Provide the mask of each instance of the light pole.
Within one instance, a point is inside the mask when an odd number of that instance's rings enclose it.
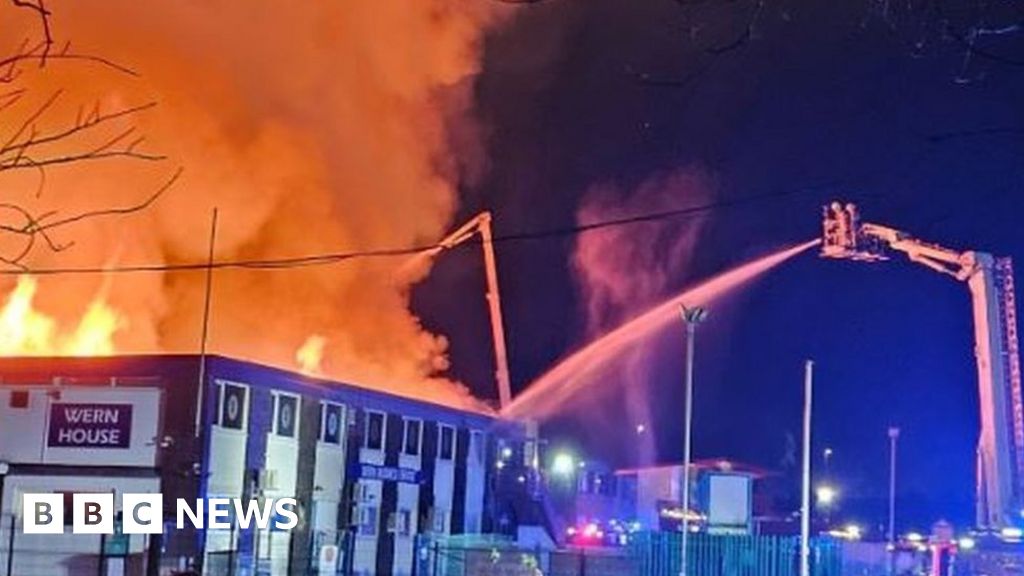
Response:
[[[799,576],[810,576],[810,548],[809,544],[810,536],[810,524],[811,508],[810,504],[811,486],[811,444],[813,396],[813,361],[807,360],[805,364],[804,395],[803,427],[802,474],[801,499],[801,537],[799,565]]]
[[[8,538],[6,569],[7,576],[11,576],[13,568],[14,550],[16,523],[15,504],[12,497],[11,512],[11,519],[9,527],[10,531]],[[3,521],[3,507],[5,483],[5,479],[9,472],[9,463],[5,461],[0,461],[0,521]]]
[[[891,547],[895,544],[895,502],[896,480],[896,460],[897,442],[901,430],[897,427],[889,427],[888,432],[890,443],[889,482],[889,505],[888,528],[888,541]]]
[[[697,325],[705,320],[707,316],[707,311],[700,307],[689,308],[681,304],[680,308],[681,316],[686,328],[685,406],[684,417],[684,448],[682,490],[682,542],[680,575],[687,576],[687,552],[689,529],[689,503],[692,433],[693,378],[694,356],[694,344]]]

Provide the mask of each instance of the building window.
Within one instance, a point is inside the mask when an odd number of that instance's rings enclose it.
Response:
[[[390,530],[398,536],[407,537],[411,535],[412,531],[411,520],[412,522],[412,515],[410,510],[406,509],[402,509],[392,515],[392,519]]]
[[[404,419],[404,434],[403,453],[412,456],[416,456],[420,455],[422,430],[422,422],[417,419]]]
[[[478,430],[472,430],[470,436],[470,441],[471,451],[475,463],[483,463],[485,460],[485,443],[484,434]]]
[[[374,411],[367,411],[366,416],[366,426],[364,442],[364,447],[373,450],[383,450],[384,446],[385,428],[385,413]]]
[[[327,402],[322,402],[321,407],[320,430],[319,439],[324,443],[336,445],[341,445],[343,436],[345,407],[343,405]]]
[[[367,484],[363,482],[357,482],[354,488],[356,505],[354,511],[356,530],[357,534],[361,536],[370,536],[372,537],[377,535],[380,510],[377,501],[377,496],[373,489]]]
[[[244,430],[247,424],[248,408],[248,387],[243,385],[224,382],[218,382],[217,401],[215,405],[215,424],[225,429]]]
[[[294,395],[276,392],[273,395],[273,408],[274,420],[273,433],[279,436],[289,438],[295,438],[297,433],[299,413],[298,412],[299,398]]]
[[[379,509],[376,505],[363,504],[359,506],[358,529],[358,534],[362,536],[376,536],[377,532]]]
[[[455,430],[452,426],[442,425],[439,428],[440,439],[439,444],[439,459],[451,461],[454,457]]]
[[[433,508],[431,531],[435,533],[446,533],[447,517],[447,513],[445,509],[437,507],[439,508]]]

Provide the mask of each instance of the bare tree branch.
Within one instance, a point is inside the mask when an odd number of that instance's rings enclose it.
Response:
[[[57,213],[52,212],[38,219],[36,230],[43,232],[49,231],[86,220],[102,217],[121,216],[143,211],[151,206],[177,182],[183,172],[183,168],[178,167],[170,178],[156,190],[141,202],[123,207],[104,208],[85,212],[44,224],[38,222],[42,219],[47,219]]]
[[[46,57],[53,43],[53,38],[50,23],[50,18],[51,14],[46,8],[44,4],[44,0],[11,0],[14,6],[25,9],[31,10],[37,14],[43,31],[44,38],[40,61],[41,65],[45,63]]]
[[[31,168],[39,172],[38,198],[46,184],[46,169],[73,165],[86,167],[90,162],[111,160],[154,161],[164,160],[164,156],[141,149],[145,139],[131,119],[157,106],[152,102],[106,110],[97,101],[88,106],[78,105],[74,121],[67,123],[60,119],[58,105],[67,99],[66,89],[58,89],[42,99],[33,98],[28,84],[23,85],[23,67],[28,63],[37,63],[42,69],[52,62],[96,64],[122,74],[137,76],[136,71],[102,57],[71,52],[69,43],[55,51],[50,11],[43,0],[11,0],[12,7],[30,11],[39,17],[42,40],[37,41],[25,40],[9,55],[0,55],[0,84],[10,88],[0,94],[0,174]],[[0,220],[0,264],[24,271],[33,253],[38,249],[60,252],[74,246],[74,241],[60,241],[53,233],[75,224],[107,217],[122,217],[148,209],[179,179],[183,169],[179,168],[163,184],[140,201],[123,206],[103,207],[60,218],[56,209],[38,213],[10,200],[0,201],[0,212],[12,215]],[[0,199],[12,197],[0,187]]]
[[[0,146],[0,164],[2,164],[4,155],[8,154],[11,150],[20,148],[25,149],[55,142],[95,128],[103,124],[150,109],[156,106],[155,101],[145,104],[124,108],[108,113],[99,113],[98,109],[92,114],[84,118],[80,114],[74,123],[69,127],[49,134],[35,135],[19,142],[15,139],[21,135],[20,132],[14,135],[4,145]],[[29,120],[33,120],[43,113],[53,102],[48,100]],[[61,94],[57,92],[51,100],[55,100]]]

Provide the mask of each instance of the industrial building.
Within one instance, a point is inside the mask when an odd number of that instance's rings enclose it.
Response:
[[[0,534],[0,576],[31,574],[162,574],[191,569],[204,574],[411,574],[416,536],[512,531],[511,495],[500,494],[498,473],[514,468],[507,458],[524,454],[523,428],[486,414],[452,408],[219,356],[158,355],[96,358],[9,358],[0,360]],[[11,530],[20,512],[20,494],[29,492],[114,492],[163,492],[165,509],[163,535],[33,535]],[[216,498],[297,498],[300,523],[295,530],[176,530],[173,499]],[[103,423],[74,421],[69,410],[104,408],[111,414]]]
[[[589,460],[559,475],[555,474],[548,478],[547,493],[554,511],[555,531],[560,535],[568,535],[567,542],[579,544],[615,543],[617,529],[628,527],[632,530],[678,532],[683,515],[682,492],[684,480],[683,465],[675,463],[635,468],[613,470],[602,462]],[[691,529],[712,534],[744,534],[763,533],[766,524],[774,518],[771,485],[780,475],[753,465],[720,458],[692,461],[690,471],[691,491],[689,524]],[[589,526],[592,531],[601,533],[600,537],[585,537],[584,531]]]
[[[755,482],[768,476],[769,472],[753,466],[724,459],[697,460],[691,464],[692,486],[693,490],[690,510],[692,526],[711,533],[722,534],[751,534],[754,530],[755,508],[754,504]],[[618,486],[619,508],[631,511],[631,516],[644,526],[664,530],[677,530],[684,513],[681,504],[684,469],[680,463],[657,466],[618,470],[615,474]]]

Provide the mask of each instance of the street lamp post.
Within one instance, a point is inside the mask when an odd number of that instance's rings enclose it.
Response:
[[[810,525],[811,507],[810,503],[811,489],[811,444],[813,396],[813,361],[807,360],[805,364],[804,395],[803,426],[802,475],[801,498],[801,527],[799,569],[800,576],[810,576]]]
[[[8,539],[6,566],[6,572],[7,576],[11,576],[13,568],[14,548],[16,525],[15,505],[12,500],[11,509],[11,518],[9,527],[10,531]],[[3,509],[5,483],[6,477],[9,472],[9,463],[5,461],[0,461],[0,521],[4,521],[2,513]]]
[[[697,325],[706,319],[707,311],[700,307],[688,308],[684,305],[680,305],[681,316],[686,327],[685,403],[684,416],[684,446],[682,492],[682,532],[681,565],[680,572],[681,576],[687,576],[687,553],[689,529],[690,470],[691,466],[693,385],[694,349],[695,334]]]
[[[889,482],[889,505],[888,528],[888,541],[891,546],[895,544],[895,501],[896,479],[896,460],[897,442],[901,430],[897,427],[891,427],[887,430],[890,443]]]

